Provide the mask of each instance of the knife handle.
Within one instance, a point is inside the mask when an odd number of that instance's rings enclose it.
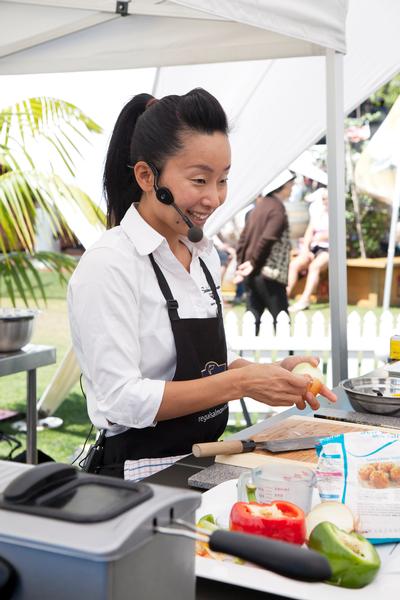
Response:
[[[226,553],[254,563],[268,570],[290,578],[302,581],[324,581],[332,577],[332,570],[326,557],[316,551],[301,547],[295,544],[257,535],[219,529],[210,534],[209,545],[211,550]]]
[[[195,457],[206,457],[220,455],[224,455],[237,454],[242,453],[244,449],[243,444],[241,440],[234,440],[230,441],[226,441],[194,444],[192,447],[192,452]]]

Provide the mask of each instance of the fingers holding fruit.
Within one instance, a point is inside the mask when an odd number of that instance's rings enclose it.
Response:
[[[295,402],[295,404],[297,409],[299,410],[303,410],[306,408],[307,404],[305,399],[302,398]]]
[[[279,363],[281,367],[291,371],[299,365],[305,363],[313,367],[318,367],[319,362],[319,358],[314,356],[288,356]]]
[[[291,370],[280,363],[268,364],[270,365],[252,364],[248,364],[241,369],[242,382],[241,393],[242,396],[248,396],[271,406],[296,406],[301,410],[305,408],[307,404],[314,410],[318,409],[320,405],[315,394],[309,389],[316,390],[313,386],[314,378],[308,374],[300,375],[295,372],[295,369]],[[336,397],[325,386],[318,381],[318,386],[322,385],[321,390],[327,390],[327,392],[334,401]],[[307,363],[311,369],[317,368]]]
[[[319,393],[321,395],[331,402],[335,402],[337,401],[337,397],[327,386],[323,384]]]
[[[320,408],[320,404],[317,398],[311,391],[307,390],[303,397],[304,401],[314,410],[318,410]]]
[[[310,395],[314,396],[322,395],[330,401],[335,402],[337,398],[335,394],[324,385],[324,376],[321,370],[317,366],[313,366],[310,362],[300,362],[295,365],[292,370],[292,373],[299,375],[308,375],[311,379],[308,385],[307,390],[306,398],[309,403],[315,404],[311,399]],[[319,402],[316,408],[312,405],[313,409],[319,408]],[[313,361],[318,360],[314,358]]]

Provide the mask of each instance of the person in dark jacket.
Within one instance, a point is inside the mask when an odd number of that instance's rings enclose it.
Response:
[[[283,311],[288,312],[288,301],[286,291],[291,246],[290,241],[288,220],[284,203],[290,196],[294,181],[295,175],[292,171],[286,170],[268,186],[266,195],[258,197],[255,207],[249,214],[238,244],[237,253],[238,266],[235,281],[244,280],[247,289],[248,309],[254,314],[256,334],[258,336],[262,315],[265,309],[269,310],[273,318],[275,328],[279,313]]]

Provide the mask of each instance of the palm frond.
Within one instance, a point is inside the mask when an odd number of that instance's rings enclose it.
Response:
[[[36,97],[27,99],[12,106],[0,111],[0,143],[6,146],[11,146],[10,142],[12,139],[21,141],[16,143],[16,152],[22,146],[26,145],[30,139],[49,147],[50,153],[46,154],[51,162],[53,152],[65,163],[69,171],[73,174],[74,168],[74,154],[80,154],[75,137],[81,141],[90,142],[88,134],[102,132],[101,127],[76,106],[63,100],[47,97]]]
[[[29,306],[31,298],[37,307],[39,304],[39,297],[46,304],[46,298],[45,287],[42,278],[43,268],[53,272],[57,273],[61,282],[67,283],[68,279],[67,275],[71,274],[76,266],[76,262],[73,258],[53,252],[39,252],[31,254],[24,252],[12,252],[4,255],[0,255],[0,295],[2,295],[2,287],[4,286],[8,296],[14,306],[16,306],[17,297],[20,296],[25,305]]]
[[[43,268],[57,272],[62,282],[66,280],[66,275],[75,268],[75,260],[57,253],[47,252],[35,252],[35,229],[37,218],[37,211],[40,207],[47,218],[54,236],[61,233],[72,238],[73,234],[67,223],[68,219],[64,215],[75,211],[73,218],[85,218],[92,224],[98,225],[100,232],[105,226],[105,215],[82,190],[65,183],[57,172],[63,163],[69,173],[74,175],[76,157],[80,156],[79,142],[90,142],[89,134],[102,132],[101,127],[73,104],[55,98],[38,97],[27,99],[0,111],[0,296],[2,288],[14,305],[19,296],[27,306],[30,299],[37,305],[40,298],[45,300],[45,290],[41,274]]]
[[[28,172],[20,172],[10,171],[0,176],[0,227],[4,232],[11,248],[23,247],[33,252],[35,235],[34,233],[37,207],[41,207],[47,216],[53,234],[65,233],[72,238],[72,234],[63,213],[69,204],[93,225],[99,224],[99,232],[105,227],[105,215],[85,193],[77,187],[65,184],[60,176],[32,171]]]

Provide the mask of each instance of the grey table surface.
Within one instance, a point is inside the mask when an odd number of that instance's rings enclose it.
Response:
[[[22,349],[16,352],[4,353],[0,353],[0,376],[4,376],[23,371],[29,371],[39,367],[48,365],[56,362],[56,350],[54,347],[41,345],[29,344]]]
[[[56,348],[49,346],[29,344],[16,352],[4,353],[0,353],[0,376],[5,376],[25,371],[27,374],[27,416],[26,420],[27,424],[27,442],[26,459],[29,464],[37,464],[36,427],[37,429],[37,399],[36,376],[36,369],[56,362]]]

